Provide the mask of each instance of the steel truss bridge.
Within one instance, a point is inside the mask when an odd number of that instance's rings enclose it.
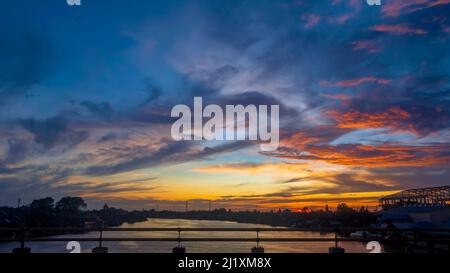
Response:
[[[442,206],[450,204],[450,186],[444,186],[440,187],[433,187],[427,188],[413,189],[402,191],[398,193],[384,197],[379,200],[380,204],[384,209],[388,209],[394,207],[414,205],[423,205],[427,206],[436,205],[442,205]]]

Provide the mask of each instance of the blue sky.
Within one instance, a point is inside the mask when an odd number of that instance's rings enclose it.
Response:
[[[380,7],[368,6],[363,0],[299,1],[112,1],[84,0],[81,7],[70,7],[63,1],[18,1],[3,2],[0,12],[0,187],[0,205],[14,205],[18,197],[28,202],[41,197],[75,195],[84,197],[90,205],[101,202],[129,208],[182,205],[185,199],[194,200],[201,209],[212,199],[217,205],[238,209],[319,206],[344,202],[354,205],[375,205],[377,198],[401,189],[448,184],[450,155],[449,130],[449,70],[450,6],[447,0],[404,1],[386,0]],[[170,136],[170,109],[177,104],[192,104],[194,96],[202,96],[205,103],[224,104],[279,104],[281,112],[281,147],[274,153],[261,153],[256,142],[174,142]]]

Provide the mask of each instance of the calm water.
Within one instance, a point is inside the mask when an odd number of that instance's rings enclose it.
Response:
[[[127,228],[213,228],[256,228],[271,227],[265,225],[247,224],[231,222],[219,221],[187,220],[175,219],[150,219],[145,222],[130,224],[124,224],[120,227]],[[251,248],[255,246],[255,243],[242,242],[184,242],[183,246],[187,248],[187,253],[249,253]],[[299,243],[295,242],[264,242],[260,245],[264,247],[267,253],[327,253],[329,247],[333,246],[334,242],[303,242]],[[166,253],[171,252],[172,248],[176,246],[176,242],[104,242],[104,246],[108,247],[110,252],[127,253]],[[181,237],[224,237],[255,238],[257,233],[251,232],[183,232]],[[158,237],[177,238],[177,232],[104,232],[104,237]],[[66,253],[66,243],[61,242],[39,243],[27,243],[26,246],[31,247],[33,253]],[[333,238],[335,234],[321,234],[317,232],[261,232],[259,237],[290,237]],[[339,246],[345,248],[347,253],[368,253],[364,244],[356,242],[340,242]],[[97,237],[99,232],[93,232],[87,234],[75,235],[53,236],[60,238],[70,237],[74,238],[87,237]],[[93,247],[97,246],[97,242],[81,242],[82,252],[90,252]],[[6,244],[0,244],[0,252],[10,252],[13,248],[18,246],[18,243],[8,243]]]

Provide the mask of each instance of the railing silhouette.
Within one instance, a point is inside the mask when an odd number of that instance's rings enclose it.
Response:
[[[330,242],[334,243],[334,248],[338,249],[338,242],[363,242],[376,241],[381,244],[398,243],[411,243],[415,245],[419,242],[436,243],[447,245],[450,251],[450,229],[432,228],[421,229],[413,228],[405,228],[401,229],[395,228],[104,228],[101,227],[97,228],[0,228],[0,234],[9,233],[14,234],[14,236],[8,237],[0,237],[0,242],[19,242],[20,246],[17,250],[24,250],[26,242],[66,242],[70,241],[87,242],[98,242],[101,249],[103,242],[174,242],[178,244],[176,248],[184,249],[181,245],[182,242],[255,242],[257,246],[253,249],[260,249],[264,250],[260,245],[261,242]],[[179,236],[169,237],[135,237],[131,236],[121,237],[104,237],[104,232],[176,232]],[[190,232],[244,232],[255,233],[256,237],[182,237],[182,233],[187,233]],[[260,237],[261,232],[278,232],[282,233],[293,232],[309,232],[334,233],[333,237],[264,237]],[[35,232],[53,232],[53,234],[47,236],[64,235],[64,237],[30,237],[28,234]],[[355,237],[347,236],[352,232],[357,232],[357,231],[383,235],[382,237],[365,236]],[[92,237],[70,237],[70,234],[79,233],[98,232],[98,236]],[[388,234],[402,234],[398,237],[392,236],[385,236]]]

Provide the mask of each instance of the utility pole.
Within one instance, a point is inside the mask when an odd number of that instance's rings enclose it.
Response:
[[[21,202],[21,198],[18,198],[18,201],[17,208],[20,208]]]

